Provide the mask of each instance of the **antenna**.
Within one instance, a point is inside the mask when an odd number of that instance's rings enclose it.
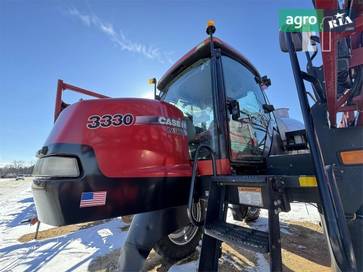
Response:
[[[210,45],[211,53],[213,56],[214,52],[213,35],[215,33],[216,29],[214,20],[210,20],[207,22],[207,26],[206,33],[209,35],[210,39]]]

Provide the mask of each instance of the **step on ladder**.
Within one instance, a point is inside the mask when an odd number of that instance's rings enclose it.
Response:
[[[270,257],[270,267],[271,271],[282,271],[281,242],[280,235],[279,212],[290,210],[290,205],[284,190],[285,182],[284,177],[280,176],[267,176],[263,175],[245,176],[217,176],[215,175],[211,177],[206,216],[204,224],[204,234],[202,244],[199,266],[199,271],[218,271],[218,261],[221,256],[221,246],[222,242],[227,243],[233,247],[241,248],[263,253],[269,253]],[[233,187],[237,187],[239,191],[239,203],[250,206],[256,206],[262,208],[268,209],[268,232],[243,227],[227,223],[226,218],[228,206],[228,190]]]

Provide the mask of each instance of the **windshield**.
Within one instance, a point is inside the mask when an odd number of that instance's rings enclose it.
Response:
[[[195,63],[179,75],[167,88],[163,100],[178,107],[184,114],[185,120],[187,124],[190,152],[192,154],[197,146],[202,143],[210,145],[214,150],[215,146],[214,119],[213,102],[211,82],[210,59],[202,59]]]

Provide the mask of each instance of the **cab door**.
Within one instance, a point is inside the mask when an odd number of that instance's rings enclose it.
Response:
[[[240,110],[240,117],[234,120],[228,112],[229,145],[231,161],[262,160],[267,154],[270,147],[271,137],[269,130],[271,118],[269,114],[264,112],[263,105],[267,103],[260,87],[256,80],[256,76],[243,64],[227,56],[223,56],[222,60],[225,90],[227,103],[233,101],[238,102]]]

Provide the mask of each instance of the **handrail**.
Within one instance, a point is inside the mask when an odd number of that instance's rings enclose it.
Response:
[[[69,84],[65,83],[61,80],[58,80],[56,98],[55,104],[54,121],[55,122],[59,115],[61,111],[65,108],[65,104],[62,100],[62,95],[64,90],[69,90],[80,93],[90,96],[98,98],[108,98],[110,97],[91,91]]]
[[[321,150],[318,136],[316,132],[302,75],[294,45],[293,45],[291,33],[287,32],[285,34],[290,58],[298,95],[306,131],[307,138],[310,146],[310,150],[318,182],[318,186],[323,214],[325,220],[324,227],[333,256],[340,271],[357,271],[357,267],[352,243],[344,213],[343,207],[337,187],[332,167],[330,166],[325,167],[324,159]]]

